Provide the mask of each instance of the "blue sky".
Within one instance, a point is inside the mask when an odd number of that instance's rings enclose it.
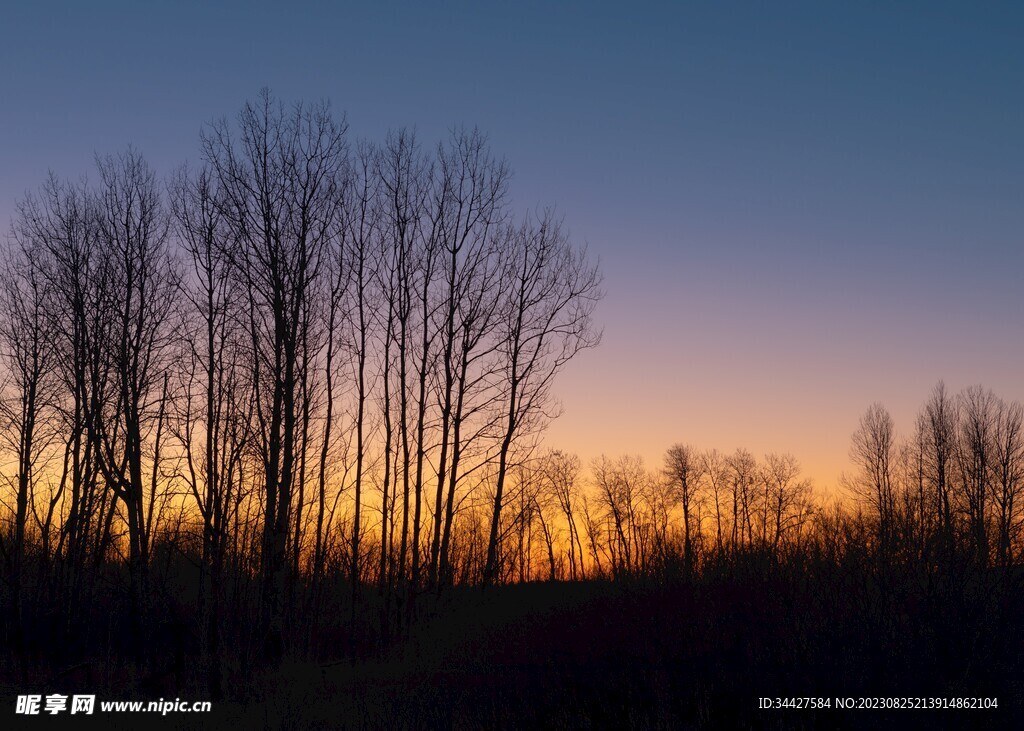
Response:
[[[481,3],[293,3],[105,2],[11,3],[0,22],[0,221],[9,222],[15,201],[53,170],[64,177],[89,173],[93,155],[136,145],[162,173],[197,155],[202,122],[233,114],[265,85],[285,100],[328,98],[347,115],[353,136],[381,139],[389,127],[415,126],[423,142],[434,143],[453,125],[480,126],[516,172],[512,191],[520,208],[556,203],[571,230],[603,262],[608,294],[598,314],[605,327],[604,344],[572,365],[558,388],[566,409],[550,438],[586,457],[630,451],[655,459],[673,441],[796,453],[821,485],[835,482],[860,412],[876,399],[888,404],[904,431],[934,382],[943,377],[954,391],[979,381],[1008,398],[1024,398],[1024,297],[1020,285],[1024,253],[1024,7],[1014,3]]]

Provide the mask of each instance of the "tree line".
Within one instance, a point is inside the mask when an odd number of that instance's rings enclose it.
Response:
[[[900,439],[891,415],[882,404],[874,403],[863,413],[851,438],[850,457],[854,470],[839,477],[840,500],[825,498],[802,473],[797,459],[791,454],[767,454],[760,461],[742,447],[731,454],[677,443],[666,450],[661,467],[649,469],[638,456],[599,457],[585,470],[577,456],[551,449],[520,467],[516,528],[511,557],[520,580],[657,575],[667,570],[692,576],[711,565],[757,555],[777,563],[792,557],[857,549],[889,564],[913,565],[933,572],[959,568],[1009,570],[1019,562],[1024,543],[1024,410],[1018,402],[1008,402],[979,385],[952,396],[940,381],[919,412],[910,434]]]
[[[385,624],[413,615],[417,596],[471,576],[484,584],[506,580],[510,483],[557,409],[551,386],[568,361],[600,340],[592,315],[601,296],[599,271],[551,208],[520,214],[510,206],[510,169],[478,130],[457,129],[430,150],[410,130],[391,131],[381,143],[349,140],[345,120],[324,103],[284,105],[265,92],[232,119],[206,124],[200,136],[200,163],[161,181],[137,150],[96,158],[97,180],[69,181],[54,175],[16,206],[2,274],[2,410],[4,509],[0,546],[10,611],[4,613],[5,639],[17,650],[47,615],[50,630],[70,642],[114,578],[123,634],[136,646],[148,636],[154,606],[169,598],[169,573],[184,557],[199,573],[194,598],[206,658],[216,664],[227,617],[246,617],[259,639],[259,659],[276,663],[287,646],[314,641],[306,619],[328,614],[343,582],[353,625],[365,592],[382,598]],[[470,553],[459,522],[469,514],[479,522],[471,569],[458,563]]]
[[[882,405],[875,403],[865,412],[853,437],[850,455],[858,471],[843,481],[851,493],[856,496],[873,522],[878,549],[930,564],[966,560],[984,569],[993,565],[1007,570],[1019,560],[1021,550],[1024,473],[1024,410],[1019,402],[1008,402],[979,385],[952,396],[941,381],[936,385],[916,419],[912,434],[900,440],[896,435],[893,419]]]

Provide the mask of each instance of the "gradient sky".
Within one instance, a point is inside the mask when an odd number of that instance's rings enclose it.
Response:
[[[40,184],[49,168],[65,177],[90,173],[93,155],[136,145],[161,173],[197,156],[200,125],[235,112],[264,85],[286,100],[329,98],[348,117],[353,135],[381,139],[388,127],[415,126],[422,140],[435,142],[454,124],[479,125],[515,169],[514,192],[520,208],[557,203],[573,234],[602,259],[607,295],[599,310],[604,344],[573,362],[557,387],[565,409],[548,440],[582,455],[638,453],[654,463],[671,443],[794,453],[819,487],[829,489],[848,465],[849,439],[863,410],[876,399],[889,407],[904,434],[933,385],[942,377],[953,392],[979,382],[1007,398],[1024,399],[1024,7],[1017,3],[835,3],[363,2],[93,2],[5,3],[0,21],[0,219],[6,228],[16,200]]]

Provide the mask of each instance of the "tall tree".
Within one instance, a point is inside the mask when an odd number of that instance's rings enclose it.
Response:
[[[583,349],[596,346],[601,338],[591,323],[594,309],[601,296],[599,271],[588,261],[585,250],[574,247],[553,211],[546,211],[538,220],[528,219],[513,232],[509,244],[503,288],[506,298],[499,336],[502,370],[502,425],[491,522],[483,580],[485,585],[495,580],[497,565],[499,530],[505,481],[515,440],[543,426],[552,413],[551,388],[557,374]]]
[[[354,169],[344,210],[343,229],[348,252],[347,256],[352,266],[350,309],[352,313],[350,338],[354,369],[353,375],[356,388],[356,467],[353,502],[353,518],[349,562],[351,589],[351,621],[354,627],[359,594],[362,523],[362,505],[364,498],[364,484],[367,473],[368,416],[367,409],[371,387],[367,370],[370,358],[371,338],[377,303],[379,298],[375,281],[379,259],[378,241],[380,221],[379,193],[380,183],[374,169],[375,151],[371,145],[361,144],[355,157]]]
[[[461,432],[471,354],[482,344],[494,310],[488,302],[494,274],[495,237],[499,235],[506,215],[504,206],[510,172],[507,163],[492,156],[485,137],[478,131],[456,130],[447,145],[438,146],[438,174],[433,195],[434,233],[438,238],[441,273],[442,303],[437,312],[440,321],[437,327],[439,367],[440,439],[429,573],[430,583],[439,584],[443,532],[450,530],[454,492],[462,449]]]
[[[43,557],[49,561],[49,530],[55,518],[61,523],[53,558],[57,559],[57,602],[62,608],[62,631],[68,636],[80,621],[80,609],[95,586],[93,567],[101,563],[111,542],[111,527],[116,508],[111,488],[100,477],[97,421],[101,418],[111,385],[106,345],[114,338],[109,292],[112,280],[107,248],[101,245],[97,199],[85,183],[75,185],[58,180],[52,173],[37,195],[31,195],[19,204],[14,226],[15,236],[22,246],[39,247],[45,252],[43,270],[52,294],[50,315],[55,345],[54,351],[59,392],[56,407],[62,446],[60,477],[41,521],[47,550]]]
[[[105,306],[112,318],[110,338],[102,344],[109,363],[113,392],[92,424],[98,435],[100,469],[122,504],[128,525],[129,563],[136,630],[140,628],[148,591],[149,555],[161,481],[161,441],[165,434],[169,371],[176,339],[172,316],[178,288],[178,273],[170,254],[169,222],[155,174],[138,152],[131,150],[123,154],[98,159],[101,187],[98,196],[98,223],[100,240],[108,260],[110,288]]]
[[[0,552],[6,560],[11,591],[11,621],[14,649],[21,651],[24,637],[24,598],[26,543],[30,502],[34,496],[35,474],[44,457],[47,444],[53,437],[53,412],[55,393],[53,339],[55,334],[51,314],[51,286],[42,272],[43,247],[31,236],[19,241],[16,229],[10,258],[0,278],[0,364],[4,365],[9,378],[6,388],[0,388],[0,433],[16,457],[14,528],[10,546],[5,545],[4,537],[0,536]]]
[[[231,511],[241,494],[242,461],[249,446],[253,407],[252,390],[247,380],[244,333],[237,326],[244,314],[238,279],[232,276],[224,204],[208,169],[193,175],[183,168],[171,188],[171,200],[178,238],[191,266],[190,276],[182,281],[182,292],[189,305],[182,316],[181,329],[187,348],[178,369],[180,383],[173,431],[184,448],[186,480],[202,521],[202,546],[199,602],[203,634],[202,652],[212,697],[221,696],[221,635],[224,565]]]
[[[264,507],[262,553],[264,658],[278,662],[283,648],[284,621],[283,596],[286,584],[287,550],[302,438],[302,399],[310,373],[302,356],[311,301],[323,296],[330,249],[340,232],[344,178],[347,170],[346,123],[332,115],[329,105],[283,107],[265,90],[256,103],[247,103],[239,115],[237,140],[226,120],[214,124],[203,130],[203,153],[224,196],[236,274],[245,293],[251,356],[251,381],[256,392],[257,439],[263,474]]]
[[[394,340],[397,351],[396,381],[398,392],[398,455],[396,468],[401,474],[401,496],[402,512],[399,554],[394,572],[401,578],[406,574],[410,535],[410,502],[412,483],[412,452],[415,438],[414,427],[410,424],[412,404],[410,398],[415,392],[415,385],[412,381],[415,295],[414,286],[417,250],[421,247],[426,211],[426,194],[429,186],[428,171],[414,135],[407,131],[401,130],[388,136],[378,158],[378,172],[383,190],[385,239],[394,252],[394,270],[387,295],[389,312],[393,313]]]

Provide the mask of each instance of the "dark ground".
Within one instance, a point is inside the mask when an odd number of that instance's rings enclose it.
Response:
[[[1019,728],[1024,714],[1024,615],[1020,593],[1003,576],[962,577],[957,581],[864,572],[816,574],[811,566],[797,573],[732,571],[695,580],[523,584],[492,589],[453,589],[434,602],[406,638],[356,661],[285,661],[277,671],[259,671],[238,661],[226,661],[225,698],[210,715],[177,714],[163,720],[144,714],[100,714],[89,721],[122,728],[280,728],[490,729],[495,728],[839,728]],[[998,710],[837,710],[836,697],[997,698]],[[831,709],[760,710],[760,698],[830,698]],[[159,696],[205,699],[202,689],[186,687],[160,687]],[[55,681],[62,692],[98,692],[95,685],[83,690],[73,673]],[[13,715],[14,684],[6,683],[12,706],[8,718],[32,728],[51,720]],[[52,720],[64,727],[87,727],[82,718],[65,716]]]
[[[440,602],[429,619],[381,658],[325,666],[285,666],[275,680],[254,681],[249,708],[223,709],[251,723],[287,728],[891,728],[1019,728],[1024,700],[1023,623],[1019,597],[978,585],[886,588],[880,584],[843,587],[827,581],[719,577],[702,583],[532,584],[504,587],[484,593],[474,589],[455,590]],[[999,699],[997,710],[836,710],[836,697],[892,697],[896,696],[939,698],[979,697]],[[758,710],[758,698],[824,697],[832,700],[831,710]]]

